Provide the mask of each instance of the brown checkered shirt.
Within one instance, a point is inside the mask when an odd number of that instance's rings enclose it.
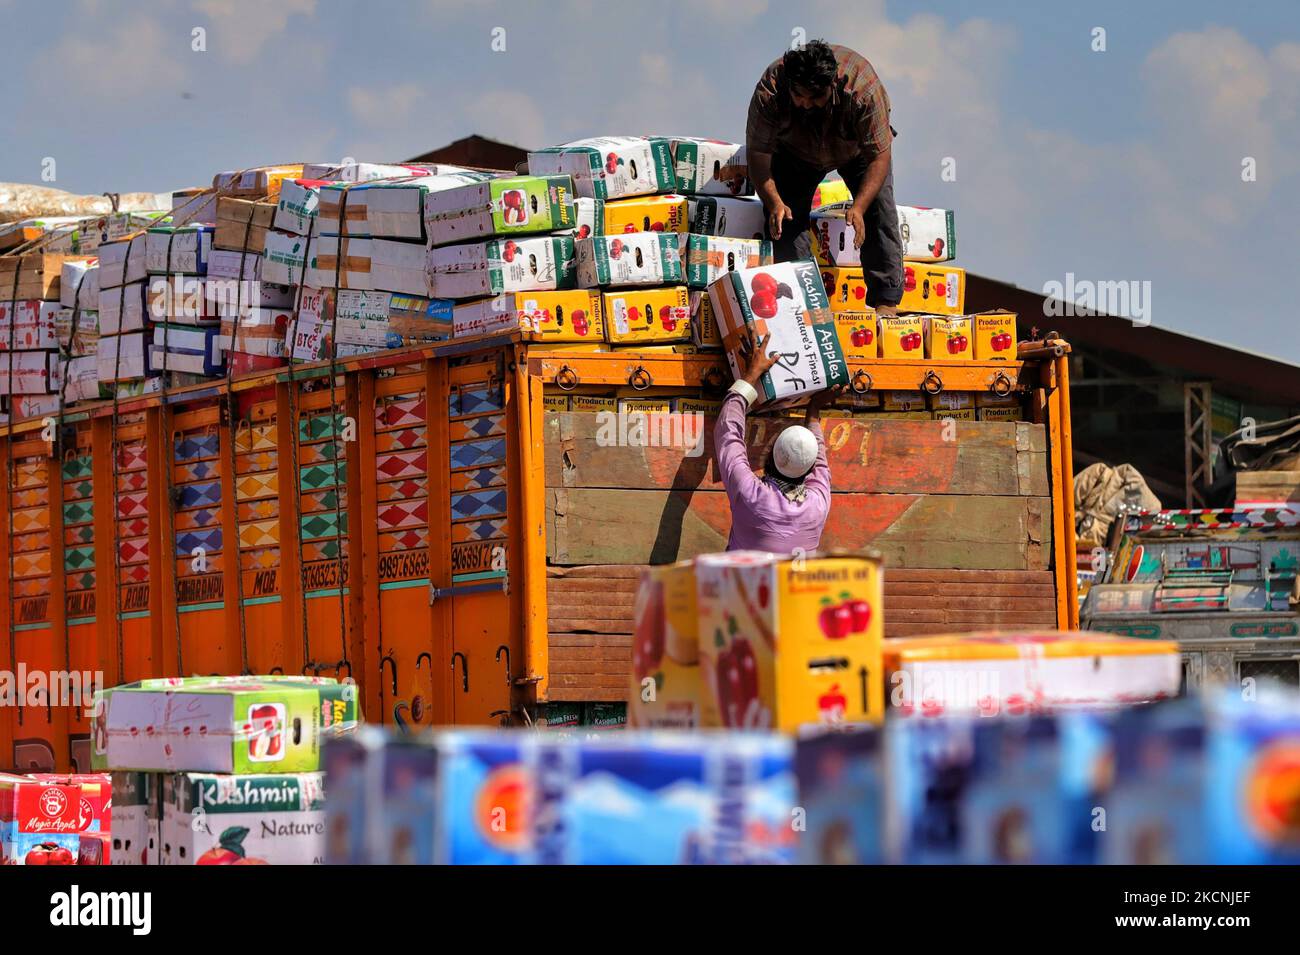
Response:
[[[831,45],[839,67],[830,98],[825,110],[804,111],[794,106],[785,80],[782,60],[778,59],[769,66],[757,84],[749,106],[746,136],[748,150],[768,153],[783,152],[820,169],[830,171],[859,156],[869,160],[882,151],[889,149],[894,135],[889,124],[890,104],[887,92],[871,64],[863,57],[849,48]]]

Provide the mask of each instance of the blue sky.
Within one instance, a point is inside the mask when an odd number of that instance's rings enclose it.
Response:
[[[876,64],[894,103],[896,187],[901,201],[956,209],[961,266],[1036,290],[1073,272],[1077,279],[1150,281],[1153,323],[1300,362],[1296,325],[1297,219],[1300,215],[1300,5],[1292,3],[1123,2],[816,2],[798,6],[762,0],[669,0],[655,4],[561,0],[543,4],[426,0],[361,4],[322,0],[0,1],[0,61],[5,62],[5,109],[0,112],[0,181],[39,182],[43,158],[56,159],[56,186],[77,192],[156,190],[207,183],[214,171],[278,161],[400,160],[473,132],[531,147],[602,133],[679,133],[742,139],[745,109],[754,79],[799,30],[856,48]],[[944,157],[956,160],[956,182],[940,179]],[[206,51],[192,50],[192,30],[206,29]],[[1256,180],[1242,182],[1243,158],[1255,159]],[[1096,27],[1105,29],[1106,51],[1091,49]],[[496,28],[504,28],[505,51],[492,50]]]

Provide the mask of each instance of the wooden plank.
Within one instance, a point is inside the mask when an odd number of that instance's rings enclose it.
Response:
[[[625,565],[611,564],[598,564],[594,565],[580,565],[564,567],[560,566],[548,566],[547,571],[548,578],[586,578],[590,577],[615,579],[622,578],[631,578],[634,582],[638,580],[645,566],[640,564]]]
[[[1054,628],[1055,620],[1054,608],[1047,610],[1007,611],[987,608],[975,610],[958,610],[940,606],[921,609],[900,609],[886,605],[884,615],[886,631],[891,626],[891,622],[905,623],[962,624],[961,629],[994,629],[1009,625],[1046,625]]]
[[[629,628],[627,621],[585,618],[551,618],[552,625],[570,630],[600,633],[627,633]]]
[[[1300,502],[1300,470],[1270,470],[1268,471],[1247,471],[1239,472],[1236,477],[1236,500],[1239,504],[1245,502]]]
[[[898,567],[888,566],[885,581],[887,587],[892,582],[931,582],[944,583],[956,581],[984,584],[1016,584],[1053,583],[1054,577],[1050,570],[994,570],[963,568],[940,569],[915,567]]]
[[[947,440],[943,422],[854,419],[827,419],[823,422],[834,489],[846,492],[1017,495],[1047,495],[1047,459],[1041,425],[1010,422],[957,422],[956,440]],[[702,435],[688,416],[652,416],[648,433],[618,427],[619,418],[579,413],[557,413],[546,418],[546,487],[589,488],[721,490],[713,455],[713,417],[706,418]],[[795,420],[757,417],[749,419],[747,435],[751,466],[760,471],[775,437]]]
[[[1050,503],[1047,499],[1000,496],[867,494],[836,494],[822,541],[823,549],[877,547],[884,553],[887,566],[1032,570],[1046,569],[1050,553]],[[729,503],[721,492],[551,488],[547,490],[548,559],[555,564],[615,563],[663,563],[725,549],[730,523]]]
[[[1051,584],[1043,585],[986,584],[977,586],[977,592],[991,598],[1020,596],[1054,602],[1055,592]],[[886,576],[884,590],[887,599],[904,599],[914,597],[924,597],[943,596],[944,591],[939,590],[944,584],[926,583],[892,583]],[[953,594],[971,592],[976,592],[976,588],[961,582],[951,582],[948,592]]]

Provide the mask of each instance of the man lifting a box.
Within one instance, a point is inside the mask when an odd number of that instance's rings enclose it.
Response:
[[[867,292],[865,303],[884,316],[895,315],[903,293],[902,246],[894,197],[891,157],[893,131],[889,123],[890,105],[887,92],[869,61],[850,49],[816,40],[789,52],[769,66],[757,84],[749,108],[746,133],[748,172],[764,205],[777,262],[793,260],[795,238],[808,228],[813,195],[826,173],[837,170],[854,197],[845,217],[860,251]]]

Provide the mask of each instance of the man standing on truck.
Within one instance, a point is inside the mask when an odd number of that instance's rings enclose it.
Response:
[[[733,521],[727,550],[753,549],[788,554],[797,550],[810,553],[818,548],[831,503],[830,475],[825,443],[819,423],[820,411],[832,401],[844,386],[819,392],[810,398],[803,425],[791,425],[782,431],[769,451],[762,479],[749,466],[746,442],[746,414],[757,398],[762,375],[776,363],[779,353],[765,354],[770,336],[757,337],[752,327],[747,327],[739,348],[739,361],[747,366],[743,377],[736,380],[725,398],[715,426],[715,451],[719,473],[729,500]]]
[[[854,198],[846,214],[860,257],[867,288],[866,303],[882,315],[895,315],[903,292],[902,246],[894,197],[891,156],[890,100],[871,63],[851,49],[817,40],[790,51],[769,66],[756,86],[749,107],[746,133],[748,173],[765,207],[769,235],[778,262],[794,259],[794,240],[808,228],[813,194],[826,174],[837,169]]]

